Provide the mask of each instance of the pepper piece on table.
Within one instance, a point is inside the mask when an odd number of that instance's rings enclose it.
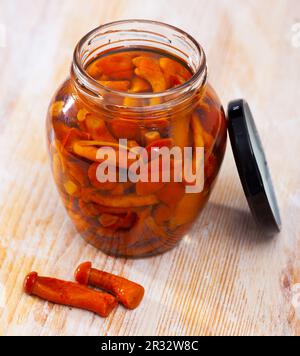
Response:
[[[114,294],[121,304],[123,304],[126,308],[131,309],[137,308],[140,304],[144,296],[145,291],[143,287],[140,285],[121,277],[111,274],[92,268],[92,265],[89,261],[80,265],[77,269],[75,273],[75,278],[78,283],[85,285],[89,285],[106,290]]]
[[[47,301],[57,304],[69,306],[90,311],[95,313],[102,317],[107,317],[117,305],[117,299],[112,295],[93,290],[79,284],[71,282],[68,282],[52,278],[43,277],[39,277],[35,271],[26,276],[24,283],[24,289],[27,294],[36,296]]]

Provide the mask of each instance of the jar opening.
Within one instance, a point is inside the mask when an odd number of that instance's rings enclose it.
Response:
[[[76,83],[91,97],[102,99],[107,94],[116,98],[131,98],[135,100],[155,99],[159,99],[164,103],[172,102],[189,95],[203,86],[206,82],[207,74],[206,57],[202,48],[196,40],[188,34],[181,30],[173,26],[158,22],[145,20],[127,20],[112,23],[98,27],[89,33],[80,41],[75,49],[72,68],[72,76]],[[128,93],[115,90],[101,84],[86,72],[87,65],[102,54],[107,53],[123,48],[146,48],[150,49],[163,51],[175,56],[180,59],[189,66],[193,73],[192,78],[183,84],[163,92],[155,93]]]

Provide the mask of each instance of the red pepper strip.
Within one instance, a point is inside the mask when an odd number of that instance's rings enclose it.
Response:
[[[51,278],[39,277],[37,273],[33,272],[26,277],[24,283],[24,289],[27,294],[36,296],[47,301],[57,304],[64,305],[87,310],[95,313],[103,317],[107,317],[117,305],[117,301],[116,298],[109,294],[98,292],[81,285],[75,283],[63,281]]]
[[[120,302],[127,308],[131,310],[137,308],[140,304],[144,296],[145,291],[143,287],[138,284],[121,277],[92,268],[92,264],[89,262],[83,264],[78,267],[75,273],[75,279],[80,283],[84,285],[90,285],[110,292],[114,294]]]

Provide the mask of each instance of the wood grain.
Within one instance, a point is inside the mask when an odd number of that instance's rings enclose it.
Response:
[[[77,0],[0,0],[0,23],[7,27],[7,47],[0,47],[1,80],[0,88],[0,335],[300,335],[300,323],[299,314],[292,304],[294,286],[300,283],[300,167],[298,156],[300,149],[300,109],[299,105],[300,49],[292,46],[292,26],[300,20],[300,2],[296,0],[219,0],[143,0],[93,0],[89,1]],[[100,24],[124,18],[146,18],[164,21],[183,28],[196,37],[206,49],[210,71],[210,79],[225,103],[232,99],[245,96],[252,106],[272,168],[283,217],[283,231],[276,239],[269,240],[255,227],[249,213],[229,147],[219,180],[210,203],[192,231],[178,248],[168,254],[151,259],[132,261],[107,257],[85,243],[75,231],[66,215],[51,178],[45,142],[44,122],[48,103],[55,89],[68,73],[75,44],[88,31]],[[88,313],[52,305],[22,294],[22,281],[27,271],[36,270],[43,274],[69,279],[76,265],[86,260],[93,260],[94,264],[106,270],[132,278],[146,287],[146,299],[138,310],[129,313],[120,307],[106,321]]]

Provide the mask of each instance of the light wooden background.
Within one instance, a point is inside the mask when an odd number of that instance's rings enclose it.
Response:
[[[297,48],[297,25],[300,21],[300,2],[296,0],[211,0],[93,0],[0,0],[0,65],[1,69],[0,90],[0,335],[270,335],[300,335],[300,317],[293,291],[300,280],[300,105],[300,47]],[[225,105],[232,99],[246,97],[252,106],[269,158],[280,202],[284,226],[281,236],[269,241],[253,225],[236,171],[231,150],[229,146],[220,177],[211,201],[193,231],[177,249],[163,256],[145,260],[129,261],[107,257],[85,243],[76,233],[60,202],[51,177],[46,149],[44,123],[47,106],[53,92],[68,73],[73,49],[80,38],[99,24],[126,18],[146,18],[160,20],[179,26],[194,35],[205,47],[208,57],[211,81],[219,93]],[[42,274],[69,279],[76,265],[89,259],[103,269],[127,276],[143,284],[147,292],[142,306],[132,313],[119,307],[108,320],[104,320],[87,312],[56,306],[28,297],[22,293],[22,282],[26,273],[36,270]],[[3,41],[6,26],[6,48]]]

